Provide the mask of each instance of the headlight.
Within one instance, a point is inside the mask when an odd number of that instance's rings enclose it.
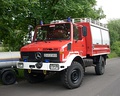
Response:
[[[52,54],[46,53],[45,52],[44,57],[57,57],[57,54]]]
[[[50,64],[50,67],[49,65],[50,70],[59,70],[59,65],[57,64]]]
[[[18,68],[23,68],[24,67],[23,63],[18,63]]]

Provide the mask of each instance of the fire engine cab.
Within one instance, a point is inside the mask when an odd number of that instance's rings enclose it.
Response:
[[[95,67],[95,71],[97,75],[101,75],[104,74],[106,62],[107,55],[110,53],[110,42],[109,33],[107,27],[103,24],[91,19],[83,18],[85,19],[78,18],[72,19],[68,18],[67,20],[57,20],[53,21],[49,24],[43,24],[36,26],[34,35],[32,43],[27,45],[23,46],[20,51],[21,53],[21,57],[20,61],[17,65],[17,68],[22,69],[24,69],[24,74],[27,80],[31,83],[42,81],[44,80],[45,76],[52,72],[56,72],[60,74],[61,75],[61,79],[64,86],[71,89],[79,87],[82,81],[84,76],[85,68],[89,66],[93,66]]]

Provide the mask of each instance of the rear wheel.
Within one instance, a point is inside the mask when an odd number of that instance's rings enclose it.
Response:
[[[106,61],[102,56],[100,56],[99,61],[96,65],[95,67],[95,71],[97,75],[103,75],[105,71],[105,67]]]
[[[79,87],[82,82],[84,74],[84,71],[82,66],[80,66],[82,65],[77,62],[73,61],[71,66],[67,68],[67,69],[63,71],[61,77],[63,85],[67,88],[71,89]]]
[[[2,79],[1,77],[3,84],[7,85],[14,84],[16,81],[16,75],[14,71],[10,70],[7,71],[5,71],[2,75]]]
[[[24,70],[24,75],[28,82],[32,83],[36,83],[44,81],[45,75],[42,73],[44,72],[38,73],[33,72],[29,73],[28,70]]]

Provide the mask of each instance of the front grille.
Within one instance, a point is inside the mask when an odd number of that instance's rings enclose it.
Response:
[[[46,62],[46,60],[50,62],[59,63],[60,62],[60,59],[59,59],[60,57],[59,57],[59,52],[21,52],[21,61],[25,61],[25,62]],[[44,57],[44,53],[47,53],[47,54],[57,54],[57,57]],[[38,53],[38,55],[40,55],[40,56],[37,56],[41,58],[36,58],[36,55]],[[40,54],[39,54],[40,53]]]

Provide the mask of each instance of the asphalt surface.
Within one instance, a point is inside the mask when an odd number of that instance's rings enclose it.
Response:
[[[57,76],[54,76],[41,83],[33,84],[28,83],[26,80],[24,80],[20,81],[15,84],[7,86],[5,85],[0,85],[0,96],[120,96],[120,58],[113,58],[115,59],[111,59],[107,60],[106,71],[105,69],[105,74],[100,76],[95,75],[95,72],[93,67],[87,68],[87,73],[86,71],[85,76],[82,84],[79,88],[73,89],[72,90],[64,88],[61,83],[58,77],[57,79]]]

